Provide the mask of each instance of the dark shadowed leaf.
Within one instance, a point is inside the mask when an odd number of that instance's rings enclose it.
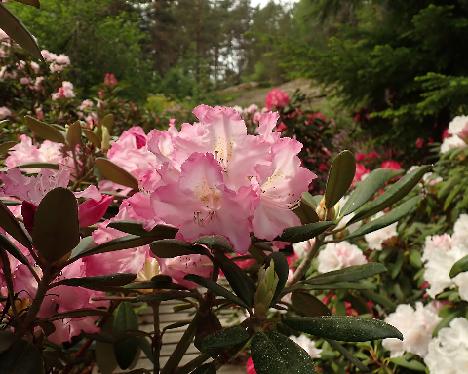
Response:
[[[21,164],[19,167],[19,168],[24,169],[38,169],[47,168],[57,170],[59,170],[59,166],[58,164],[46,163],[36,162],[38,163],[29,163]]]
[[[136,274],[124,273],[117,273],[119,274],[114,274],[102,276],[87,277],[79,278],[70,278],[60,281],[60,284],[63,285],[88,288],[89,289],[95,289],[100,290],[106,287],[117,287],[126,285],[130,283],[136,279]]]
[[[138,320],[131,304],[126,302],[121,302],[114,312],[113,327],[113,333],[119,338],[114,344],[114,352],[117,362],[121,369],[125,369],[129,368],[136,358],[139,352],[138,337],[128,334],[129,331],[138,330]]]
[[[44,139],[59,143],[65,143],[65,139],[63,134],[57,129],[43,122],[42,122],[35,118],[30,116],[25,116],[25,123],[28,128],[37,136]]]
[[[0,3],[0,29],[1,29],[24,49],[36,58],[43,59],[40,49],[37,44],[33,37],[19,19],[14,16],[6,7]]]
[[[372,197],[378,190],[384,186],[387,181],[403,173],[402,169],[397,170],[386,168],[378,168],[371,171],[371,172],[363,181],[359,182],[354,190],[350,195],[339,214],[343,216],[351,213],[360,207],[372,198]]]
[[[99,136],[93,131],[88,129],[84,129],[82,130],[85,136],[96,148],[100,148],[101,144],[101,140]]]
[[[382,264],[378,263],[367,263],[369,264],[351,266],[346,268],[325,273],[319,275],[312,278],[307,279],[305,282],[312,285],[329,284],[339,282],[353,282],[368,278],[381,273],[387,271],[386,267]]]
[[[232,327],[223,329],[218,331],[213,334],[206,337],[201,341],[199,349],[203,352],[210,352],[227,349],[239,345],[244,344],[251,337],[244,327],[239,325]]]
[[[327,208],[331,208],[344,196],[351,184],[354,178],[356,168],[354,155],[350,151],[346,150],[339,153],[332,162],[328,177],[325,195],[325,204]]]
[[[92,316],[103,316],[109,314],[107,313],[110,313],[105,310],[97,309],[79,309],[68,312],[60,313],[48,318],[47,319],[51,321],[54,320],[73,318],[80,318]]]
[[[17,144],[19,143],[15,141],[9,141],[0,144],[0,156],[7,153],[9,150]]]
[[[28,5],[33,6],[37,8],[41,7],[40,6],[39,0],[15,0],[18,2]]]
[[[232,247],[228,240],[221,236],[213,235],[211,236],[205,236],[200,238],[194,242],[194,243],[206,245],[208,247],[214,250],[219,250],[225,252],[230,252],[232,251]]]
[[[82,143],[81,138],[82,131],[80,122],[76,121],[68,127],[66,134],[66,139],[67,143],[70,147],[74,147]]]
[[[120,167],[108,160],[104,158],[96,158],[95,164],[102,178],[113,182],[123,186],[129,187],[135,190],[139,189],[138,188],[138,181],[134,176],[124,169]]]
[[[28,261],[24,254],[7,238],[1,234],[0,235],[0,248],[3,248],[19,261],[23,264],[27,264]]]
[[[32,344],[23,340],[19,340],[12,345],[9,349],[0,355],[0,373],[17,374],[44,374],[44,366],[40,351]]]
[[[259,332],[254,335],[251,345],[252,355],[255,369],[257,374],[284,374],[288,373],[303,374],[311,374],[315,373],[313,360],[303,349],[287,337],[275,331],[272,331],[267,333]]]
[[[8,350],[13,344],[15,340],[15,337],[13,333],[9,331],[3,330],[1,331],[0,332],[0,354]]]
[[[292,227],[285,229],[279,240],[292,243],[296,243],[305,241],[314,238],[324,232],[329,228],[335,225],[335,223],[330,221],[322,221],[308,224],[301,226]]]
[[[77,201],[73,193],[65,188],[57,188],[47,193],[42,200],[38,207],[34,217],[34,225],[32,235],[34,245],[41,256],[51,263],[56,262],[70,252],[80,241]]]
[[[349,240],[378,230],[382,228],[390,225],[395,222],[397,222],[402,218],[409,214],[418,205],[421,200],[421,197],[415,196],[404,203],[394,208],[387,213],[361,226],[347,237],[346,240]]]
[[[226,257],[223,253],[219,252],[214,253],[215,260],[223,272],[231,287],[238,297],[239,296],[250,308],[253,304],[253,300],[255,291],[255,287],[253,282],[251,278],[238,266],[230,259]]]
[[[189,274],[185,276],[186,280],[193,282],[212,291],[215,295],[220,296],[234,303],[234,304],[248,308],[247,304],[241,299],[225,288],[219,285],[215,282],[210,279],[204,278],[193,274]]]
[[[299,291],[294,291],[291,296],[292,304],[295,311],[300,315],[308,317],[317,317],[322,316],[331,315],[331,313],[327,306],[314,296],[308,293],[303,292]]]
[[[167,239],[165,240],[159,240],[151,243],[150,247],[152,251],[157,257],[164,258],[171,258],[179,256],[195,254],[202,254],[206,253],[206,249],[200,246],[194,246],[189,243],[173,239]]]
[[[31,245],[29,235],[20,223],[11,212],[6,205],[0,202],[0,227],[13,237],[13,238],[26,247],[30,249]]]
[[[452,278],[463,272],[464,272],[468,271],[468,255],[467,255],[455,262],[450,270],[449,274],[450,278]]]
[[[269,264],[271,259],[274,261],[274,268],[276,273],[278,277],[278,282],[275,293],[273,297],[271,305],[275,305],[281,293],[285,286],[288,279],[289,271],[289,266],[286,258],[284,254],[280,252],[274,252],[269,256],[267,258],[266,263]]]
[[[130,234],[140,236],[147,236],[151,237],[155,240],[169,239],[173,239],[177,233],[178,229],[174,227],[165,225],[156,225],[153,229],[149,230],[145,230],[141,224],[136,222],[130,221],[116,221],[108,224],[108,227],[114,228],[120,231]]]
[[[397,338],[403,341],[403,335],[395,327],[380,320],[356,317],[338,316],[327,316],[323,317],[288,317],[284,318],[283,322],[290,327],[296,330],[301,331],[316,336],[339,341],[358,342],[389,338]]]

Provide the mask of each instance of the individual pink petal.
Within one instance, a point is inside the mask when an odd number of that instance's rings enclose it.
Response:
[[[78,210],[79,221],[80,227],[87,227],[92,225],[98,222],[104,215],[107,209],[113,200],[113,196],[102,196],[100,200],[98,201],[91,199],[87,200],[79,205]]]

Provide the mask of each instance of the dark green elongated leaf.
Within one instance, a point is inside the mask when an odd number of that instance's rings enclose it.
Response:
[[[351,266],[346,268],[325,273],[305,280],[305,283],[314,285],[327,284],[339,282],[353,282],[368,278],[381,273],[387,271],[386,267],[382,264],[378,263],[366,263],[368,264]]]
[[[40,6],[39,0],[15,0],[18,2],[28,5],[33,6],[37,8],[41,7]]]
[[[313,197],[309,192],[304,192],[301,197],[299,205],[293,210],[296,215],[300,218],[302,224],[305,224],[317,222],[320,220],[316,212],[316,205]]]
[[[11,332],[6,330],[2,330],[1,332],[0,330],[0,354],[6,351],[12,346],[16,339],[15,338],[14,334]]]
[[[322,221],[308,224],[301,226],[291,227],[284,230],[279,240],[292,243],[296,243],[301,242],[312,239],[326,231],[329,228],[335,225],[335,223],[330,221]]]
[[[101,140],[97,134],[93,131],[88,129],[84,129],[82,130],[87,139],[97,148],[100,148],[101,144]]]
[[[216,372],[216,366],[212,363],[205,363],[190,373],[191,374],[215,374]]]
[[[112,374],[117,366],[117,361],[114,352],[113,344],[106,343],[98,340],[96,344],[95,352],[97,365],[100,373],[105,374]]]
[[[217,263],[220,267],[234,292],[238,296],[250,307],[253,305],[254,294],[255,292],[255,287],[253,282],[251,278],[238,266],[231,260],[227,258],[224,254],[219,252],[215,252],[214,256]]]
[[[331,313],[327,306],[314,296],[308,293],[298,291],[294,291],[291,296],[292,304],[295,311],[300,315],[308,317],[317,317],[322,316],[331,315]]]
[[[326,316],[324,317],[288,317],[284,318],[283,322],[290,327],[296,330],[301,331],[316,336],[339,341],[358,342],[389,338],[397,338],[403,341],[403,336],[400,331],[393,326],[380,320],[356,317],[338,316]]]
[[[93,243],[92,237],[87,237],[82,240],[73,250],[71,256],[70,261],[74,261],[80,258],[96,254],[119,250],[123,249],[132,248],[144,245],[149,244],[154,240],[150,237],[141,237],[133,235],[129,235],[124,237],[115,239],[105,243],[94,245]]]
[[[78,278],[70,278],[60,281],[61,286],[62,285],[80,287],[91,289],[96,289],[100,290],[104,287],[117,287],[126,285],[130,283],[136,279],[136,274],[124,273],[119,273],[110,275]]]
[[[65,188],[57,188],[47,193],[42,200],[38,207],[34,217],[34,224],[32,236],[34,245],[40,255],[50,263],[54,263],[63,257],[73,249],[80,241],[77,201],[73,193]]]
[[[371,172],[365,179],[357,184],[355,189],[350,195],[340,212],[340,215],[344,216],[353,212],[371,199],[376,192],[385,185],[386,182],[395,177],[403,173],[402,169],[397,170],[386,168],[378,168],[371,171]]]
[[[81,136],[82,132],[81,125],[79,121],[76,121],[68,127],[66,134],[66,140],[68,145],[73,148],[74,147],[82,143]]]
[[[25,27],[20,20],[13,15],[6,7],[0,3],[0,29],[1,29],[24,49],[33,56],[42,60],[43,58],[40,49],[37,44],[34,38]]]
[[[108,113],[110,114],[107,114],[99,121],[99,125],[102,126],[106,127],[109,130],[111,130],[113,126],[114,122],[114,116],[112,113]]]
[[[39,169],[46,168],[58,170],[59,169],[59,165],[58,164],[46,163],[36,162],[38,163],[26,163],[19,166],[19,168],[26,169]]]
[[[157,257],[164,258],[171,258],[179,256],[189,255],[194,254],[202,254],[206,253],[201,246],[193,246],[189,243],[173,239],[166,239],[164,240],[159,240],[151,243],[150,247],[152,251]]]
[[[328,177],[325,195],[325,205],[327,208],[331,208],[344,196],[351,184],[354,178],[356,167],[354,155],[350,151],[346,150],[339,153],[332,162]]]
[[[339,289],[371,289],[376,287],[372,282],[363,281],[358,282],[337,282],[322,284],[310,284],[306,282],[302,282],[306,289],[313,290]]]
[[[138,340],[138,345],[141,350],[150,361],[154,363],[154,356],[152,350],[151,344],[148,340],[148,339],[143,337],[139,337]]]
[[[27,259],[21,251],[7,238],[1,234],[0,235],[0,248],[3,248],[19,261],[23,264],[27,264],[28,260]]]
[[[232,293],[228,290],[210,279],[204,278],[194,274],[187,274],[184,278],[189,281],[196,283],[201,286],[206,288],[213,292],[215,295],[223,297],[237,305],[242,306],[245,308],[248,308],[247,304],[241,299],[237,296]]]
[[[284,374],[288,373],[303,374],[311,374],[315,373],[313,360],[304,350],[291,340],[285,336],[275,331],[267,333],[259,332],[254,335],[251,345],[252,355],[255,369],[258,374]]]
[[[267,262],[265,263],[269,264],[271,258],[274,262],[274,268],[276,273],[278,277],[278,282],[275,293],[272,300],[271,306],[274,306],[276,304],[279,297],[287,282],[289,273],[289,266],[286,258],[284,254],[280,252],[273,252],[268,258]]]
[[[60,313],[48,318],[47,319],[51,321],[56,320],[68,318],[81,318],[91,316],[103,316],[109,314],[107,313],[110,313],[105,310],[99,309],[79,309],[68,312]]]
[[[451,268],[449,274],[450,278],[452,278],[463,272],[464,272],[468,271],[468,255],[466,255],[454,263]]]
[[[179,299],[184,299],[190,297],[194,297],[192,296],[194,295],[189,292],[185,291],[173,290],[175,291],[159,292],[153,294],[137,296],[133,301],[134,302],[144,302],[151,303],[157,301],[163,301]]]
[[[8,208],[7,206],[0,202],[0,227],[2,228],[16,240],[27,248],[31,248],[31,243],[29,235],[23,227],[17,220],[13,214]]]
[[[138,337],[127,334],[126,333],[131,330],[138,330],[138,324],[137,317],[131,304],[126,302],[121,302],[114,312],[113,327],[113,333],[119,338],[114,344],[114,352],[117,362],[122,369],[126,369],[129,368],[138,355],[139,350],[138,341]]]
[[[404,203],[394,208],[387,213],[363,225],[356,230],[348,236],[345,240],[349,240],[376,231],[393,223],[397,222],[408,214],[418,205],[421,200],[421,197],[415,196]]]
[[[338,342],[333,340],[327,340],[327,341],[333,348],[339,352],[352,363],[363,372],[368,372],[370,371],[368,367],[363,364],[360,360],[355,357]]]
[[[203,352],[211,352],[225,349],[233,347],[239,345],[244,344],[251,337],[244,327],[238,325],[233,327],[223,329],[216,332],[206,337],[201,341],[199,349]]]
[[[44,139],[59,143],[65,143],[65,138],[63,134],[58,130],[52,126],[40,121],[32,116],[24,116],[26,125],[35,135]]]
[[[135,190],[139,189],[138,188],[138,181],[134,176],[124,169],[116,165],[110,161],[104,158],[98,158],[95,160],[95,164],[102,178],[113,182],[123,186],[129,187]]]
[[[219,250],[225,252],[230,252],[232,251],[232,247],[228,240],[221,236],[214,235],[210,236],[205,236],[200,238],[193,243],[206,245],[208,247],[215,250]]]
[[[426,366],[422,363],[419,361],[415,359],[407,360],[403,356],[399,357],[394,357],[390,358],[390,361],[396,364],[396,365],[404,367],[415,371],[426,372]]]
[[[9,349],[0,355],[0,373],[17,374],[43,374],[45,371],[42,357],[39,349],[29,342],[22,340],[18,340]]]
[[[9,150],[17,144],[19,143],[15,141],[6,141],[8,142],[1,143],[0,146],[0,155],[6,154]]]
[[[222,326],[217,316],[211,311],[207,311],[209,312],[200,313],[199,322],[196,331],[194,341],[194,345],[200,352],[204,352],[208,353],[208,350],[203,347],[202,343],[204,339],[222,330]],[[215,357],[217,353],[222,353],[218,350],[211,350],[212,355]]]
[[[355,216],[351,219],[349,223],[355,222],[371,216],[376,213],[396,203],[406,196],[419,181],[424,174],[432,169],[433,166],[427,165],[425,166],[421,166],[403,176],[400,180],[386,188],[384,193],[373,200],[358,208],[355,212]]]
[[[146,236],[151,237],[155,240],[169,239],[173,239],[177,233],[178,229],[174,227],[160,224],[155,226],[152,230],[145,230],[141,224],[136,222],[130,221],[116,221],[108,224],[108,227],[114,228],[120,231],[130,234],[140,236]]]

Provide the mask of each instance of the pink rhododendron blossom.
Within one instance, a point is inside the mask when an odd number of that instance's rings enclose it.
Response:
[[[113,73],[106,73],[104,77],[104,85],[112,88],[118,84],[118,80],[117,79]]]
[[[388,160],[381,163],[381,168],[398,169],[402,169],[401,164],[396,161],[392,160]]]
[[[67,81],[63,81],[57,92],[52,94],[52,100],[56,100],[64,98],[71,98],[75,97],[74,88],[73,84],[72,83]]]
[[[354,179],[354,183],[358,182],[364,179],[371,171],[371,170],[367,168],[362,164],[357,163],[356,166],[356,171]]]
[[[158,258],[161,274],[170,275],[176,283],[189,288],[197,287],[197,285],[184,279],[187,274],[195,274],[208,279],[211,275],[212,269],[212,262],[208,257],[203,255],[194,254],[192,255],[188,255],[171,258]]]
[[[0,107],[0,120],[3,120],[11,116],[12,114],[11,110],[5,106],[1,106],[3,107]]]
[[[265,99],[265,106],[267,110],[276,109],[282,108],[288,105],[290,101],[290,99],[289,95],[285,92],[277,88],[276,88],[268,92]]]

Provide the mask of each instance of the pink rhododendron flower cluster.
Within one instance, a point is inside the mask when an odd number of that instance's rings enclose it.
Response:
[[[6,106],[2,106],[1,108],[0,106],[0,120],[3,120],[11,116],[12,114],[11,110],[7,107]]]
[[[63,81],[57,92],[52,94],[52,100],[56,100],[64,98],[71,98],[75,97],[74,88],[73,84],[72,83],[67,81]]]
[[[64,55],[58,55],[53,53],[46,50],[42,50],[41,53],[45,60],[50,63],[49,68],[50,66],[50,71],[53,73],[60,72],[65,68],[70,65],[70,60],[68,56]]]
[[[452,149],[463,148],[467,146],[468,140],[468,116],[457,116],[450,122],[448,130],[441,146],[440,152],[445,153]]]
[[[265,106],[267,110],[282,108],[288,105],[290,101],[290,99],[289,95],[285,92],[277,88],[270,90],[266,96],[265,101]]]
[[[250,245],[250,233],[261,239],[274,240],[285,228],[301,224],[291,208],[315,177],[313,173],[301,166],[297,155],[302,145],[294,139],[280,137],[279,132],[273,132],[279,116],[273,113],[263,113],[257,130],[259,135],[250,135],[238,112],[230,108],[201,105],[193,111],[200,121],[193,124],[183,124],[179,132],[173,126],[167,131],[154,130],[146,135],[136,128],[126,132],[113,145],[108,153],[108,158],[137,176],[142,190],[127,201],[133,210],[136,218],[152,225],[158,223],[155,217],[161,222],[179,227],[179,239],[191,241],[205,235],[221,235],[228,239],[238,252],[246,252]]]

